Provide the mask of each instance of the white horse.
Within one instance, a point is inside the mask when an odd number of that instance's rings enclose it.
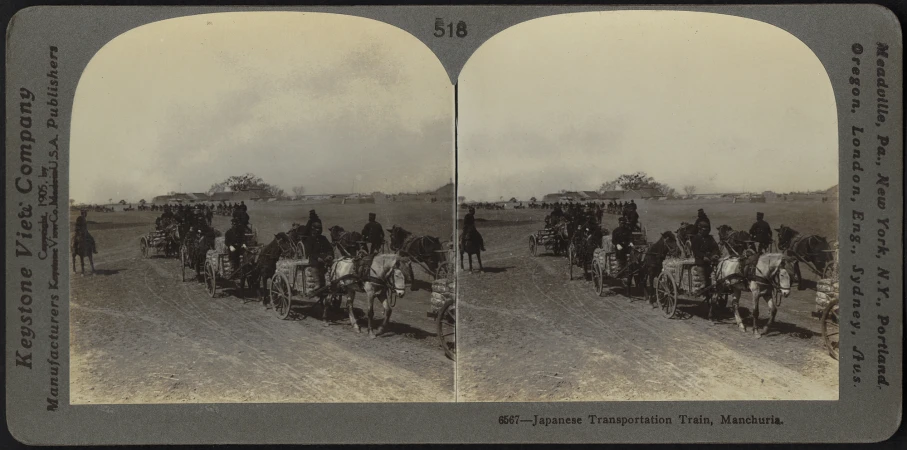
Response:
[[[747,331],[739,312],[739,302],[741,294],[744,290],[748,290],[752,293],[753,305],[752,313],[753,321],[753,333],[760,337],[766,333],[769,327],[773,322],[783,297],[789,296],[791,289],[791,277],[790,273],[793,269],[793,262],[780,253],[760,254],[753,270],[749,275],[744,273],[745,258],[729,257],[720,260],[716,269],[716,277],[720,282],[733,289],[734,297],[732,304],[737,325],[744,332]],[[760,299],[764,298],[767,302],[770,312],[770,317],[764,328],[759,331],[758,322]]]
[[[374,256],[368,265],[367,272],[364,268],[357,271],[357,261],[352,258],[342,258],[334,261],[327,275],[327,283],[336,283],[345,293],[348,299],[347,308],[351,324],[357,332],[361,332],[353,311],[353,304],[357,290],[365,293],[368,301],[368,334],[373,339],[384,332],[392,313],[393,303],[391,293],[403,298],[409,280],[412,280],[413,274],[410,259],[394,254],[380,254]],[[374,301],[379,296],[383,297],[381,301],[385,315],[383,321],[376,334],[372,332],[372,323],[374,312]],[[367,263],[367,258],[363,261],[358,261]]]

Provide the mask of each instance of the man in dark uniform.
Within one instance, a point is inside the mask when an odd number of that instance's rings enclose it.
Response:
[[[626,265],[628,255],[633,245],[632,240],[632,231],[628,228],[626,218],[620,217],[618,220],[620,225],[612,231],[612,245],[614,245],[616,255],[622,267]]]
[[[328,239],[323,234],[323,229],[322,222],[317,217],[314,221],[310,221],[310,231],[309,235],[305,237],[304,243],[306,254],[309,258],[309,264],[320,266],[323,270],[330,264],[333,259],[334,252],[333,247]]]
[[[367,223],[362,230],[362,236],[368,246],[368,254],[377,254],[380,250],[384,243],[385,236],[383,227],[376,220],[376,213],[369,213],[369,218]]]
[[[468,212],[464,218],[463,229],[461,238],[469,235],[466,233],[469,233],[477,239],[479,243],[481,251],[486,251],[484,246],[484,242],[483,238],[476,228],[475,225],[475,207],[469,207]]]
[[[628,228],[632,231],[640,231],[639,220],[639,215],[635,208],[635,204],[631,204],[632,206],[628,207],[627,211],[625,215]]]
[[[768,249],[772,241],[772,230],[769,224],[763,220],[765,215],[761,212],[757,212],[757,218],[755,223],[751,227],[749,233],[751,237],[758,245],[756,250],[758,253],[762,253]]]
[[[706,230],[706,234],[710,234],[711,228],[710,220],[705,213],[703,209],[699,209],[697,212],[698,216],[694,223],[696,225],[697,229],[701,228],[704,223]]]
[[[312,225],[316,222],[320,223],[321,221],[320,217],[319,217],[314,209],[309,211],[309,218],[303,229],[303,236],[307,236],[311,235]]]
[[[698,233],[691,238],[691,248],[695,261],[695,265],[701,267],[703,271],[703,280],[705,288],[711,286],[712,281],[711,277],[713,265],[720,259],[720,249],[717,243],[709,233],[709,228],[705,222],[699,222],[698,227]],[[710,300],[711,298],[711,291],[705,296]]]
[[[245,235],[245,228],[236,220],[232,220],[232,226],[225,234],[225,242],[229,255],[229,259],[231,263],[232,270],[235,270],[240,267],[241,257],[246,250]]]
[[[213,206],[209,205],[206,205],[205,212],[205,216],[208,226],[212,225],[214,210],[213,212]]]

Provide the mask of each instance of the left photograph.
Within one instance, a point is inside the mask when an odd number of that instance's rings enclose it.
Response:
[[[76,90],[70,140],[71,303],[70,396],[71,404],[426,402],[455,402],[456,314],[452,262],[455,208],[454,89],[441,63],[422,42],[398,28],[368,19],[333,14],[280,12],[242,12],[190,16],[153,23],[126,32],[105,45],[87,65]]]

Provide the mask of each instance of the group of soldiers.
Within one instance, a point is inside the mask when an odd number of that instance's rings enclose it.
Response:
[[[179,225],[190,226],[195,224],[199,219],[204,220],[210,227],[213,217],[213,211],[210,206],[201,204],[193,206],[183,204],[171,205],[163,205],[163,213],[156,220],[156,230],[163,230],[173,225]]]

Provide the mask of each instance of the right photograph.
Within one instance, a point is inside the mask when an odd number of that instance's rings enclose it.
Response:
[[[780,28],[750,19],[709,13],[664,11],[624,11],[551,16],[519,24],[491,38],[473,54],[458,77],[457,193],[460,246],[458,265],[457,369],[458,401],[480,402],[744,400],[838,400],[838,136],[836,103],[827,71],[802,41]]]

